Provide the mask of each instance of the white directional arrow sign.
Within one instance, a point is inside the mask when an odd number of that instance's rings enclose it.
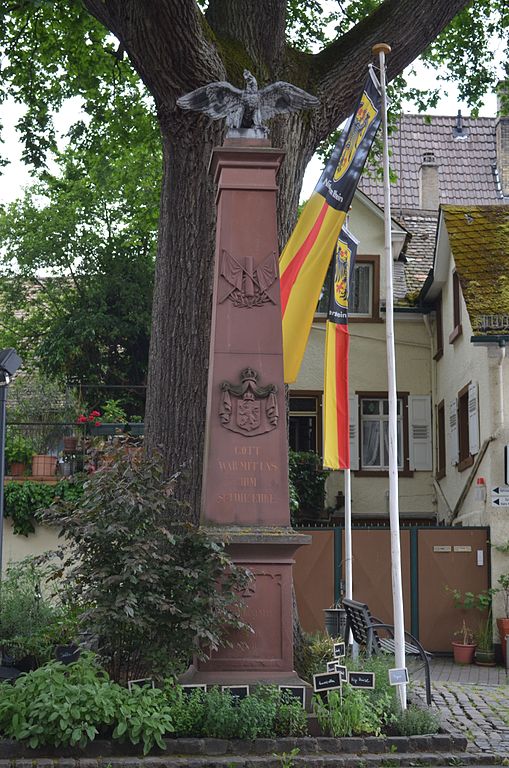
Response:
[[[492,494],[494,494],[502,496],[509,496],[509,486],[498,486],[493,488],[492,489]]]
[[[492,496],[492,504],[493,506],[504,507],[509,507],[509,496],[500,496],[498,497]]]

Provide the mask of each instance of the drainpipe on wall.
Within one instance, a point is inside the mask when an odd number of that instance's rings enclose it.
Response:
[[[503,386],[504,382],[503,373],[503,362],[506,356],[506,341],[502,338],[499,342],[498,375],[499,397],[499,424],[495,434],[497,438],[502,431],[504,426],[504,391]]]

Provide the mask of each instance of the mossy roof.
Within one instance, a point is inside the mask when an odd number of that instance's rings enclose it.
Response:
[[[450,245],[470,319],[475,334],[481,315],[509,315],[509,205],[473,206],[443,205],[442,211],[449,238]]]

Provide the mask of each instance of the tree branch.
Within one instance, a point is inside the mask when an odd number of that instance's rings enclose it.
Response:
[[[316,95],[320,98],[321,106],[314,115],[317,141],[321,141],[349,115],[366,79],[368,63],[373,61],[371,49],[376,42],[387,42],[393,50],[387,58],[387,75],[389,81],[404,70],[432,41],[439,34],[455,15],[467,5],[470,0],[421,0],[417,3],[413,0],[386,0],[379,7],[347,33],[339,38],[312,58],[310,77],[317,83]]]
[[[284,51],[287,0],[226,0],[210,0],[206,15],[206,20],[217,35],[221,37],[233,39],[242,45],[251,59],[257,64],[258,68],[254,73],[263,80],[272,80],[280,68]]]
[[[173,107],[176,98],[186,92],[207,83],[224,77],[224,68],[216,49],[206,33],[207,25],[197,5],[194,0],[92,0],[82,0],[87,10],[115,35],[127,53],[134,67],[153,96],[159,108]]]

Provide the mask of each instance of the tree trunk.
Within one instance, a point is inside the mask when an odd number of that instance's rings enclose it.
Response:
[[[161,118],[164,163],[158,250],[155,277],[149,371],[146,410],[146,439],[148,451],[162,447],[167,470],[172,473],[179,472],[179,497],[190,503],[190,517],[196,521],[199,508],[206,397],[215,223],[214,187],[207,169],[213,147],[222,143],[221,126],[194,115],[191,119],[174,112],[169,119]]]

